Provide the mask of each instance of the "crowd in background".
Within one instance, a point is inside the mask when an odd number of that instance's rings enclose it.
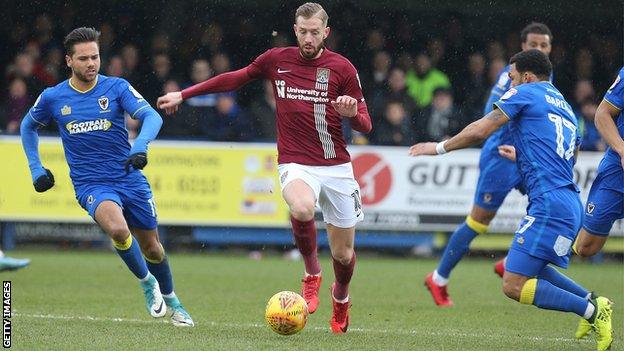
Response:
[[[385,18],[374,25],[351,20],[350,25],[334,28],[326,43],[327,47],[344,55],[352,61],[358,70],[373,124],[373,131],[367,136],[351,131],[345,122],[345,135],[352,143],[407,146],[417,142],[441,140],[459,131],[470,122],[480,118],[491,87],[510,56],[520,50],[520,30],[528,21],[490,38],[471,35],[464,18],[449,13],[444,19],[444,27],[420,26],[406,18]],[[295,45],[288,18],[281,26],[285,31],[259,37],[255,31],[260,19],[223,16],[204,21],[200,19],[187,21],[176,31],[154,27],[134,33],[127,28],[146,24],[131,16],[92,24],[100,31],[101,73],[109,76],[124,77],[154,106],[158,96],[190,86],[223,72],[242,67],[269,47]],[[62,44],[63,36],[76,26],[69,16],[52,13],[39,13],[26,21],[15,21],[0,41],[4,50],[0,57],[4,80],[0,87],[0,130],[7,134],[19,134],[19,122],[43,89],[61,82],[68,77]],[[235,92],[197,96],[184,102],[174,117],[166,117],[159,138],[173,138],[221,141],[275,141],[275,102],[270,82],[258,82]],[[581,40],[559,40],[557,30],[551,25],[554,37],[551,59],[554,67],[554,83],[564,94],[575,110],[583,133],[583,149],[601,151],[606,147],[593,125],[593,117],[598,103],[622,64],[621,38],[607,34],[592,34]],[[128,120],[128,129],[134,134],[140,126]],[[341,14],[332,15],[330,10],[330,27]],[[48,126],[43,132],[56,133],[56,126]]]

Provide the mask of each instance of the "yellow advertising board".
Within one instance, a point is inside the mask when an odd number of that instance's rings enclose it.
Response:
[[[157,208],[159,224],[249,226],[288,226],[287,209],[279,190],[275,144],[253,144],[186,142],[168,142],[158,141],[151,144],[148,156],[149,163],[144,172],[150,182]],[[0,154],[5,168],[0,174],[0,220],[56,221],[61,222],[91,222],[90,218],[76,201],[60,140],[56,138],[41,138],[39,147],[42,163],[55,174],[56,186],[44,193],[35,193],[26,160],[19,138],[1,137],[0,142]]]

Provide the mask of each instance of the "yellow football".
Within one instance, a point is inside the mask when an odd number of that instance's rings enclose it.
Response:
[[[297,293],[290,291],[281,291],[272,296],[267,303],[265,313],[265,319],[272,330],[281,335],[292,335],[302,330],[306,324],[308,313],[307,305],[304,299]]]

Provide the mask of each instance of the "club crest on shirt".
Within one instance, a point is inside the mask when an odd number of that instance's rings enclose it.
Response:
[[[109,99],[105,96],[103,96],[98,99],[98,103],[101,109],[102,110],[106,111],[108,109],[109,103]]]
[[[87,203],[88,205],[92,205],[93,204],[95,200],[93,195],[90,194],[87,199]]]
[[[327,90],[328,88],[329,78],[330,74],[330,70],[326,68],[317,68],[316,77],[316,84],[315,88],[321,90]]]
[[[67,105],[64,105],[61,109],[61,114],[64,116],[71,114],[71,107]]]

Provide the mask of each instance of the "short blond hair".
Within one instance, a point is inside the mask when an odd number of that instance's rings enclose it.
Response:
[[[321,5],[317,3],[308,2],[298,7],[295,13],[295,23],[299,15],[305,19],[309,19],[313,17],[318,17],[322,21],[324,26],[327,26],[328,20],[329,19],[328,15]]]

